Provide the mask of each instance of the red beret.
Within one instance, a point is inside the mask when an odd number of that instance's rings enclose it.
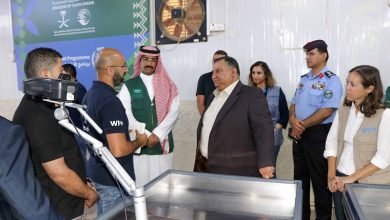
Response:
[[[325,41],[321,40],[313,40],[315,41],[308,42],[308,43],[304,45],[303,49],[307,52],[309,52],[314,49],[317,48],[322,48],[326,49],[327,47],[327,43],[326,45]]]

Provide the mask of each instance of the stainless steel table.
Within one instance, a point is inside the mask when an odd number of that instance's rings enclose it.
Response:
[[[386,220],[390,219],[390,186],[388,185],[359,184],[346,184],[346,190],[343,194],[343,203],[346,215],[348,219],[357,220],[369,219],[378,220],[382,219]]]
[[[233,220],[270,219],[301,219],[301,209],[302,197],[301,182],[297,181],[277,180],[278,179],[267,180],[256,178],[224,175],[210,174],[188,172],[169,170],[152,181],[145,186],[145,192],[148,216],[149,219],[184,219],[209,220],[213,219],[224,220],[235,219]],[[124,208],[124,203],[119,203],[112,209],[97,218],[99,219],[125,219]],[[134,211],[131,200],[126,200],[126,211],[128,219],[135,219]]]

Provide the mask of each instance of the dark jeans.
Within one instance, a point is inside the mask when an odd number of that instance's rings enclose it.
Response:
[[[132,199],[131,195],[130,197],[122,188],[122,194],[118,186],[108,186],[100,184],[94,182],[95,187],[97,191],[99,194],[99,198],[97,202],[97,216],[99,216],[104,213],[113,208],[117,204],[121,202],[127,198]]]
[[[335,209],[335,213],[337,220],[346,220],[346,216],[345,215],[343,206],[342,201],[342,193],[343,192],[337,191],[333,193],[333,200]],[[347,175],[338,171],[336,171],[336,176],[342,177]]]

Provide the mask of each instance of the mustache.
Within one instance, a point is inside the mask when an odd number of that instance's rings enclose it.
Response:
[[[153,69],[153,67],[149,65],[144,67],[144,68],[148,68],[148,67]]]

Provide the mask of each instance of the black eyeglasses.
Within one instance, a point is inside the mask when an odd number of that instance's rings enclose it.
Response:
[[[114,67],[127,68],[127,64],[125,63],[121,66],[111,65],[107,67]]]

